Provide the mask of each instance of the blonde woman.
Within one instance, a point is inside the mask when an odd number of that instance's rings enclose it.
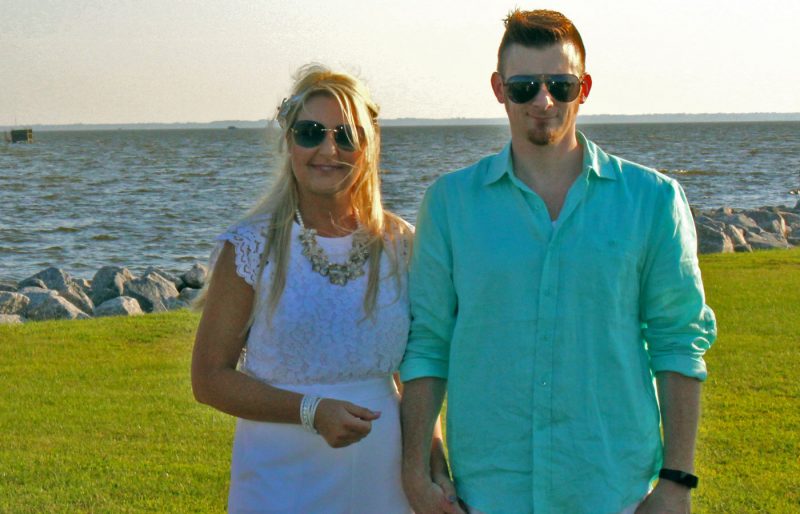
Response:
[[[379,512],[388,514],[411,512],[400,484],[401,451],[398,394],[393,378],[404,351],[409,325],[406,285],[411,229],[407,222],[382,209],[378,174],[380,145],[377,108],[363,85],[350,75],[313,65],[300,69],[290,97],[281,104],[277,117],[286,159],[270,191],[246,218],[220,235],[193,354],[192,385],[197,400],[237,417],[233,451],[229,500],[229,512],[312,513]]]

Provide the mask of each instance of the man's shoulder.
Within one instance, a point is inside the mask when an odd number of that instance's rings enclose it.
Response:
[[[612,167],[615,174],[630,186],[662,188],[663,187],[672,187],[677,181],[657,169],[611,154],[600,151],[607,158],[602,165]]]
[[[475,162],[465,167],[452,171],[446,172],[436,178],[431,186],[433,188],[451,190],[461,190],[479,186],[483,184],[491,168],[497,165],[496,161],[503,158],[502,156],[503,152],[487,155]]]

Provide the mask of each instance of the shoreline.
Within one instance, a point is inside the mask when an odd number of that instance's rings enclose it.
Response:
[[[56,319],[84,319],[107,316],[128,316],[188,308],[205,284],[209,271],[204,264],[194,263],[188,271],[176,276],[155,267],[148,267],[139,278],[132,274],[128,268],[117,266],[102,266],[91,279],[75,277],[62,269],[50,267],[19,281],[0,277],[0,324],[9,324]],[[726,207],[703,211],[692,208],[698,243],[698,254],[728,253],[772,249],[787,249],[800,246],[800,201],[793,207],[782,206],[745,209]]]

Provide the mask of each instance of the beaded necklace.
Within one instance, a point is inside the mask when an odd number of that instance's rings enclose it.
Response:
[[[296,220],[301,228],[299,238],[303,248],[302,253],[310,261],[313,271],[329,279],[332,284],[344,286],[349,281],[364,275],[364,265],[369,255],[369,250],[367,244],[367,236],[359,225],[353,236],[352,243],[347,262],[341,264],[337,263],[331,263],[326,253],[319,245],[316,238],[317,231],[312,228],[306,228],[299,210],[295,209]]]

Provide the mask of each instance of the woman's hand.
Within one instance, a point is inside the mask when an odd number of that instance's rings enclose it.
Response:
[[[314,427],[332,448],[342,448],[357,442],[364,438],[371,432],[372,422],[380,417],[380,412],[374,412],[366,408],[344,401],[325,398],[320,401],[315,414]]]

